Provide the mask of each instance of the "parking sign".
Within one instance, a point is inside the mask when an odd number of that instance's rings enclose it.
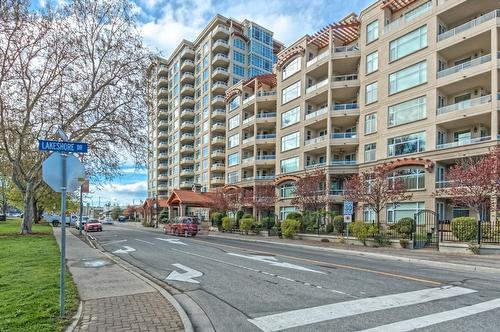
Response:
[[[342,214],[347,215],[352,215],[353,213],[353,202],[351,201],[344,201],[343,209],[344,213]]]

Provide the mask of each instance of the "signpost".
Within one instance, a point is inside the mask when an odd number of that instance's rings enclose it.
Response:
[[[56,192],[61,192],[61,241],[60,284],[60,317],[64,318],[64,301],[65,285],[64,281],[65,269],[65,245],[66,203],[66,195],[67,191],[72,192],[79,188],[85,174],[83,166],[79,159],[70,153],[86,153],[88,149],[87,143],[69,142],[67,137],[62,130],[58,129],[58,135],[65,141],[57,141],[39,140],[39,151],[52,151],[53,153],[46,159],[42,162],[42,172],[43,180]]]
[[[349,223],[353,222],[352,221],[353,209],[353,202],[351,201],[344,201],[343,208],[344,219],[344,223],[347,223],[347,238],[346,242],[348,245],[349,229]]]

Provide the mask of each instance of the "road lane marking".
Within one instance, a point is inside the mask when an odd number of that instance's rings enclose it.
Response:
[[[178,239],[169,239],[161,238],[157,238],[155,239],[159,240],[171,243],[171,244],[186,245],[188,244],[182,242]]]
[[[291,256],[277,253],[273,253],[268,251],[247,249],[247,248],[234,246],[216,243],[212,243],[200,240],[190,239],[194,242],[204,243],[204,245],[209,246],[215,247],[219,246],[231,248],[236,249],[243,251],[249,251],[255,253],[259,253],[267,255],[274,255],[295,260],[297,260],[319,265],[328,266],[339,268],[343,268],[358,271],[372,273],[385,276],[393,277],[406,280],[429,284],[437,286],[441,285],[443,283],[432,280],[416,277],[394,273],[388,272],[353,266],[342,264],[332,263],[310,259]]]
[[[195,283],[199,284],[199,281],[192,279],[195,278],[200,277],[204,274],[203,273],[194,269],[188,267],[179,263],[174,263],[172,265],[182,270],[187,271],[184,273],[180,273],[174,270],[166,277],[166,280],[182,281],[183,282]]]
[[[480,303],[473,305],[463,307],[456,309],[428,315],[381,326],[361,331],[362,332],[401,332],[410,331],[453,320],[500,308],[500,299],[496,299],[489,301]]]
[[[137,241],[143,242],[151,245],[156,245],[154,243],[147,241],[139,239],[134,239]]]
[[[103,246],[113,244],[125,242],[128,240],[124,239],[126,240],[121,240],[113,241],[102,244],[100,245]]]
[[[134,252],[137,250],[133,248],[128,246],[123,246],[124,249],[120,249],[112,252],[115,253],[121,253],[119,254],[124,253]]]
[[[297,265],[289,263],[284,262],[280,262],[274,257],[269,256],[249,255],[244,255],[233,253],[228,253],[228,255],[244,258],[248,259],[267,263],[273,266],[275,266],[287,268],[304,271],[322,274],[327,274],[323,272],[311,269]]]
[[[446,286],[415,291],[361,299],[308,308],[296,310],[250,319],[248,321],[255,325],[263,331],[277,331],[346,317],[387,309],[418,304],[477,292],[474,290],[460,287]]]

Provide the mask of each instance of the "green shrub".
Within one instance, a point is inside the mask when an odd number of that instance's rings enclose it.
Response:
[[[254,224],[254,219],[252,218],[248,218],[244,217],[240,220],[240,224],[239,226],[240,230],[245,232],[245,234],[248,234],[248,231],[252,229],[252,227]]]
[[[231,218],[227,216],[222,218],[222,229],[225,231],[229,231],[233,228],[234,224],[234,219]]]
[[[253,218],[253,215],[251,214],[246,213],[244,214],[243,214],[241,218]]]
[[[293,238],[294,235],[298,232],[300,224],[300,221],[291,219],[287,219],[283,221],[281,226],[283,235],[288,238]]]
[[[409,217],[404,217],[406,218],[401,218],[399,221],[392,225],[390,227],[391,230],[394,230],[405,239],[410,237],[411,233],[412,233],[413,229],[414,220],[413,219]]]
[[[403,248],[407,248],[409,244],[409,243],[408,239],[400,239],[400,246]]]
[[[326,232],[329,233],[333,233],[334,229],[334,227],[333,223],[330,223],[326,224]]]
[[[212,225],[213,225],[220,228],[222,224],[222,220],[224,216],[224,214],[217,212],[213,213],[212,212],[211,219]]]
[[[261,219],[261,224],[263,228],[268,229],[273,228],[275,222],[274,217],[265,217]]]
[[[349,224],[349,230],[352,234],[354,236],[366,246],[366,241],[367,237],[378,232],[377,227],[370,224],[368,224],[362,221],[356,221],[354,222]]]
[[[298,212],[292,212],[287,215],[286,219],[293,220],[303,221],[302,214]]]
[[[383,234],[377,233],[379,234],[374,234],[374,239],[375,243],[379,246],[389,246],[390,244],[390,242],[388,238]]]
[[[243,217],[245,213],[244,212],[240,210],[240,212],[239,210],[236,214],[236,221],[238,221]]]
[[[452,219],[451,223],[451,227],[452,233],[459,241],[463,242],[467,242],[471,241],[475,239],[477,235],[477,223],[475,219],[471,217],[460,217]]]
[[[335,230],[338,234],[343,234],[344,228],[344,217],[340,215],[333,217],[333,226]]]
[[[159,217],[159,221],[163,223],[167,223],[169,219],[169,214],[167,209],[163,209],[160,214]]]
[[[301,231],[304,230],[308,232],[312,232],[317,231],[317,222],[315,221],[303,221],[301,227],[299,225],[299,227]]]

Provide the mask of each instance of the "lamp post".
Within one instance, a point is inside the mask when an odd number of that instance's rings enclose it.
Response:
[[[155,228],[158,228],[158,197],[156,193],[154,197],[154,202],[153,206],[155,214]]]

